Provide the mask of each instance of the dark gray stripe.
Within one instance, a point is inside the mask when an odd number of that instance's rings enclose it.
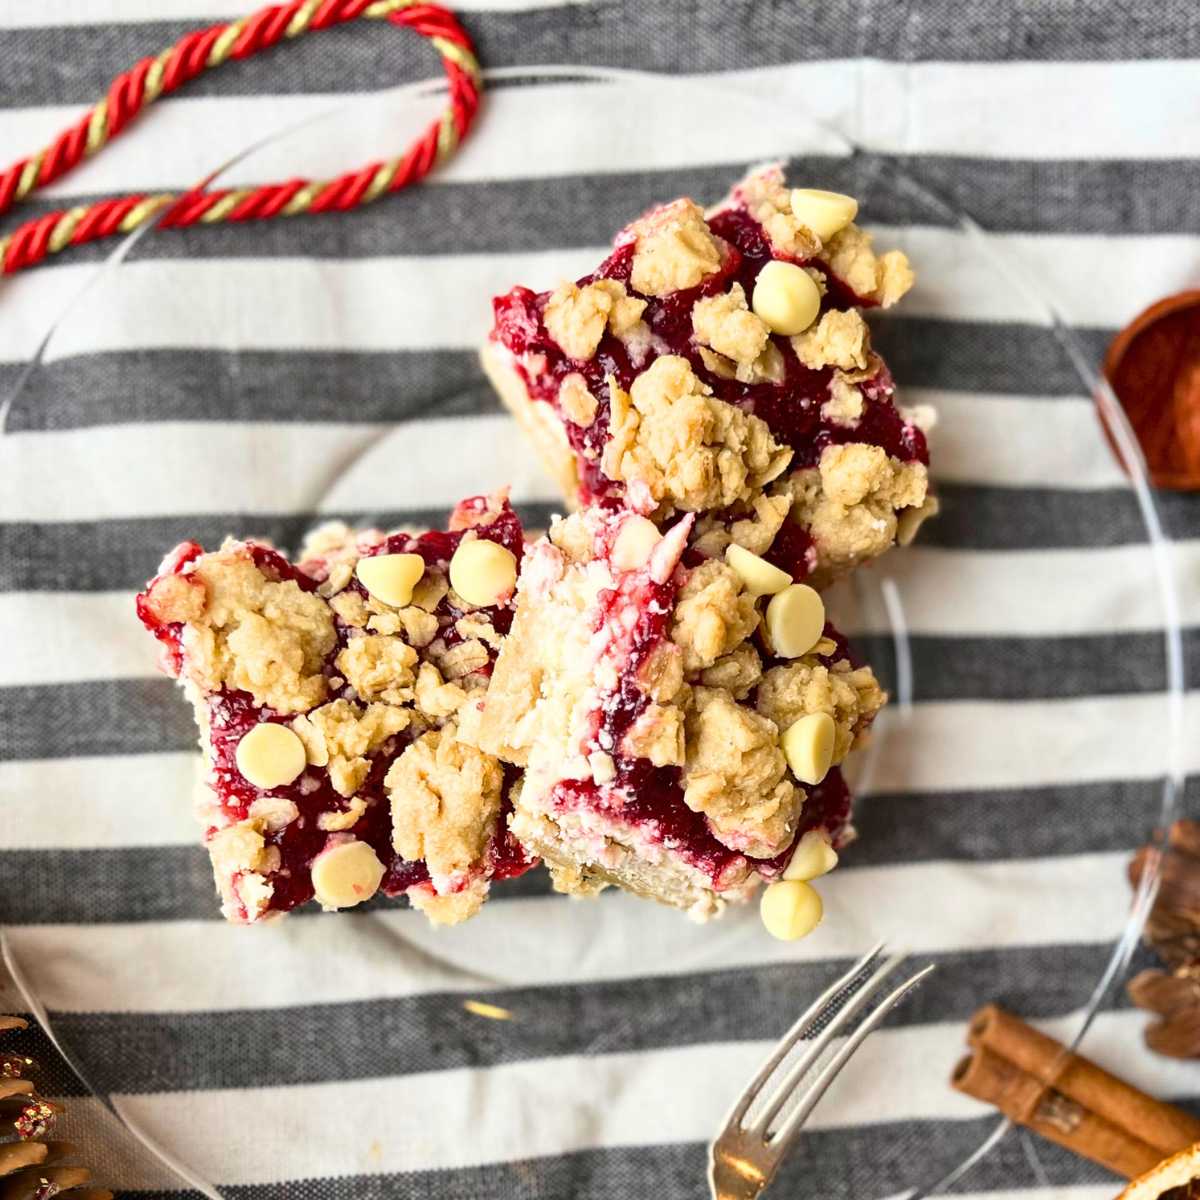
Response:
[[[351,351],[240,351],[234,355],[220,350],[168,349],[87,354],[54,361],[32,373],[8,416],[10,431],[40,431],[156,421],[392,422],[423,417],[497,412],[499,405],[481,373],[475,351],[420,350],[371,353]],[[1088,391],[1049,328],[887,317],[874,322],[874,341],[901,386],[1036,396],[1078,396]],[[1112,334],[1106,330],[1081,330],[1079,338],[1090,361],[1099,361]],[[7,396],[18,380],[20,364],[0,364],[0,397]]]
[[[938,518],[922,526],[920,542],[949,549],[1008,550],[1043,548],[1099,548],[1146,543],[1148,535],[1132,490],[1118,489],[1069,491],[1046,488],[1015,489],[942,483],[936,486],[944,506]],[[1200,530],[1200,506],[1191,495],[1159,491],[1154,498],[1166,535],[1174,539],[1195,538]],[[1147,576],[1146,587],[1155,588],[1154,580]]]
[[[474,1068],[579,1054],[633,1053],[704,1044],[774,1039],[810,997],[821,994],[853,961],[841,958],[813,963],[786,963],[684,974],[474,992],[468,998],[498,1005],[514,1014],[511,1021],[486,1020],[463,1009],[464,994],[446,993],[266,1009],[191,1013],[62,1013],[55,1017],[56,1031],[107,1090],[123,1094],[198,1089],[273,1087],[409,1075],[427,1071]],[[965,1021],[986,996],[1029,1018],[1047,1018],[1074,1010],[1100,975],[1109,954],[1108,945],[1030,947],[922,956],[938,965],[934,980],[897,1011],[890,1024],[897,1028]],[[614,1017],[621,1013],[639,1013],[637,1022]],[[1119,992],[1113,1003],[1129,1007]]]
[[[901,386],[916,386],[968,392],[994,392],[1030,396],[1078,396],[1089,391],[1054,332],[1046,327],[1011,324],[1000,325],[921,318],[883,316],[872,321],[872,341]],[[1072,332],[1087,362],[1099,363],[1115,331],[1079,327]]]
[[[1160,778],[979,791],[883,793],[857,797],[853,812],[859,839],[843,853],[841,870],[912,862],[955,861],[987,862],[1126,851],[1160,822],[1165,784]],[[1200,775],[1188,779],[1187,802],[1200,801]]]
[[[614,1197],[652,1196],[654,1200],[694,1200],[706,1194],[707,1149],[700,1143],[595,1150],[479,1167],[303,1181],[304,1195],[327,1200],[494,1200],[500,1197],[544,1197],[548,1200],[610,1200]],[[815,1130],[803,1134],[771,1186],[782,1197],[819,1197],[823,1200],[856,1200],[897,1192],[917,1183],[933,1183],[977,1148],[999,1119],[993,1116],[970,1120],[889,1122],[849,1129]],[[1003,1192],[1049,1186],[1106,1184],[1115,1192],[1123,1182],[1077,1155],[1014,1130],[957,1186],[956,1191]],[[223,1188],[231,1200],[294,1200],[302,1193],[294,1182]],[[138,1200],[179,1200],[181,1193],[138,1193]],[[1027,1140],[1032,1140],[1038,1167],[1032,1166]],[[653,1135],[653,1113],[648,1113],[646,1135]],[[730,1099],[738,1081],[730,1081]]]
[[[156,570],[164,552],[183,540],[196,540],[208,547],[217,547],[226,536],[266,538],[281,547],[298,547],[307,531],[322,518],[309,514],[256,514],[232,513],[177,517],[127,518],[98,522],[66,522],[51,524],[17,523],[0,524],[0,591],[21,589],[78,591],[139,589]],[[376,524],[386,527],[443,527],[447,517],[446,508],[396,512],[344,514],[357,525]],[[549,518],[550,505],[525,505],[520,508],[529,528],[544,527]]]
[[[42,431],[161,421],[241,421],[387,423],[430,417],[469,415],[499,411],[499,403],[480,371],[476,353],[465,351],[362,353],[351,351],[237,351],[175,349],[122,351],[66,358],[44,365],[34,372],[10,413],[9,431]],[[21,367],[12,363],[0,365],[0,397],[15,386]]]
[[[696,0],[684,7],[621,2],[515,12],[467,13],[463,18],[486,67],[583,64],[676,73],[710,72],[827,59],[875,57],[890,61],[1075,61],[1194,57],[1200,53],[1200,30],[1186,4],[1164,6],[1141,0],[1126,5],[1098,0],[1064,6],[997,6],[985,0],[932,0],[915,7],[896,5],[889,0],[835,0],[819,5],[762,5],[747,1]],[[436,75],[437,66],[430,48],[411,34],[373,27],[340,27],[294,42],[285,53],[230,63],[189,83],[187,95],[265,94],[369,90]],[[12,31],[4,34],[6,71],[0,102],[8,107],[89,102],[102,95],[116,72],[169,44],[202,22],[149,22]]]
[[[542,251],[547,247],[606,246],[617,231],[644,210],[675,195],[688,195],[705,204],[719,200],[740,172],[741,164],[719,164],[685,168],[447,184],[402,192],[376,204],[328,218],[299,216],[286,221],[239,223],[164,232],[141,241],[131,255],[133,259],[304,256],[346,259],[385,256]],[[955,209],[971,214],[992,231],[1140,234],[1193,232],[1200,229],[1200,167],[1196,160],[1137,161],[1001,161],[959,156],[893,156],[864,151],[849,157],[814,156],[789,160],[789,177],[858,196],[864,221],[885,225],[948,225]],[[26,219],[102,197],[80,194],[30,201],[19,210]],[[96,261],[112,252],[112,241],[100,241],[71,249],[70,262]]]
[[[78,850],[0,850],[0,877],[5,879],[5,891],[0,900],[0,924],[72,923],[77,924],[118,922],[222,920],[207,852],[200,843],[200,826],[194,846],[133,847]],[[547,874],[540,870],[498,885],[493,895],[501,900],[552,894]],[[407,902],[378,896],[361,909],[402,907]],[[311,905],[297,910],[289,919],[318,919],[326,914]],[[163,804],[187,804],[188,798],[170,794],[161,798]]]
[[[139,589],[154,572],[164,553],[180,541],[192,539],[213,548],[228,535],[265,537],[284,547],[296,546],[318,518],[311,514],[289,515],[232,513],[45,523],[16,522],[0,523],[0,591],[110,591]],[[921,530],[921,543],[950,549],[994,550],[1110,547],[1145,543],[1146,534],[1132,493],[1124,490],[1071,491],[942,485],[943,512]],[[1200,507],[1191,496],[1161,492],[1157,499],[1168,535],[1177,538],[1196,537],[1200,529]],[[374,523],[384,526],[441,526],[447,514],[441,509],[342,515],[356,523]],[[544,528],[557,504],[519,505],[527,529]]]
[[[913,697],[917,702],[979,700],[1013,701],[1159,692],[1165,687],[1164,643],[1161,633],[1132,633],[1058,638],[953,638],[917,636],[910,640],[914,685]],[[0,758],[6,761],[97,755],[141,754],[187,750],[195,743],[190,711],[172,695],[174,684],[165,677],[0,687],[0,727],[5,731]],[[861,643],[884,683],[890,686],[894,678],[892,641],[870,638]],[[1184,640],[1189,678],[1200,678],[1200,629],[1188,629]]]
[[[1143,840],[1158,821],[1160,798],[1157,781],[1115,780],[1089,784],[970,792],[877,795],[858,801],[855,819],[860,839],[844,853],[840,870],[936,860],[986,862],[1122,851]],[[197,845],[75,850],[0,850],[0,876],[6,883],[0,902],[0,922],[18,924],[220,920],[208,859],[197,838]],[[518,897],[551,896],[546,873],[537,871],[495,887],[491,904]],[[1200,777],[1189,778],[1184,810],[1200,802]],[[298,910],[290,919],[328,919],[312,907]],[[163,796],[162,803],[185,804],[186,797]],[[385,908],[395,903],[381,898],[370,904]]]
[[[1163,691],[1166,679],[1164,635],[1155,631],[1117,634],[1029,637],[973,637],[911,636],[908,643],[914,683],[913,698],[918,701],[1065,699],[1089,695],[1116,695]],[[895,688],[895,642],[889,635],[854,638],[856,646],[886,685]],[[1184,631],[1185,667],[1189,678],[1200,679],[1200,628]]]

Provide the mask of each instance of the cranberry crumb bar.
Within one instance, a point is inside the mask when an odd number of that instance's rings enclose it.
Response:
[[[696,513],[691,538],[702,552],[719,556],[731,541],[768,557],[792,576],[819,587],[911,536],[937,505],[928,489],[926,440],[922,431],[895,403],[892,376],[872,347],[861,309],[895,304],[914,279],[902,252],[875,253],[870,236],[853,223],[858,204],[847,196],[786,187],[779,166],[752,171],[708,214],[686,198],[657,207],[617,235],[612,253],[592,275],[539,295],[522,286],[495,300],[495,325],[482,360],[501,397],[528,433],[572,506],[614,498],[659,522],[678,512]]]
[[[250,923],[289,911],[315,897],[327,910],[354,906],[377,892],[406,895],[436,923],[456,923],[479,910],[492,880],[520,874],[534,864],[504,828],[514,772],[460,736],[459,715],[487,682],[513,615],[512,597],[523,540],[522,527],[503,496],[474,498],[457,506],[446,532],[384,534],[329,525],[315,532],[296,564],[262,542],[229,540],[215,553],[187,541],[172,551],[136,602],[141,621],[164,645],[163,666],[178,679],[195,708],[206,770],[202,819],[225,917]]]
[[[826,622],[821,596],[763,559],[734,545],[723,558],[706,558],[687,546],[697,518],[685,513],[661,532],[652,520],[628,507],[607,500],[553,523],[548,535],[529,546],[518,585],[516,614],[484,697],[468,702],[481,713],[468,723],[482,751],[524,769],[509,827],[530,852],[545,859],[560,890],[586,895],[610,883],[683,908],[702,920],[797,863],[791,878],[813,878],[837,860],[830,851],[849,839],[849,797],[837,766],[865,731],[885,699],[871,670],[852,661],[840,636]]]

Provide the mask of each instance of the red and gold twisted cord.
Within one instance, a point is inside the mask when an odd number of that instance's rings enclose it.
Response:
[[[25,223],[0,240],[0,272],[8,274],[40,262],[63,249],[134,229],[160,215],[162,228],[348,210],[412,184],[452,154],[471,127],[479,105],[481,74],[472,42],[452,13],[437,5],[408,0],[294,0],[290,3],[269,6],[241,19],[189,33],[157,56],[145,58],[115,79],[104,98],[46,148],[0,172],[0,215],[101,149],[150,104],[182,86],[202,72],[233,59],[244,59],[283,41],[363,17],[386,20],[429,39],[441,57],[449,88],[448,106],[400,157],[375,161],[331,180],[294,179],[247,188],[121,196],[48,214]]]

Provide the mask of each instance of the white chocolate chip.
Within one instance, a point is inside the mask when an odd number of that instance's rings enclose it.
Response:
[[[326,909],[339,909],[352,907],[372,897],[381,885],[385,870],[372,848],[364,842],[352,839],[337,844],[321,852],[312,862],[311,877],[316,899]]]
[[[614,541],[610,557],[613,564],[621,571],[638,570],[645,566],[662,536],[652,521],[642,516],[634,515],[624,521]]]
[[[790,336],[803,332],[816,320],[820,309],[821,295],[817,283],[798,265],[780,260],[772,260],[759,271],[752,293],[752,310],[775,333]]]
[[[898,545],[904,547],[909,545],[914,541],[921,526],[929,519],[937,515],[941,509],[937,496],[929,495],[919,507],[905,509],[898,515],[897,524],[896,541]]]
[[[308,760],[303,742],[288,726],[272,723],[262,723],[250,730],[238,743],[235,755],[238,770],[251,783],[259,788],[268,789],[292,783],[304,770]]]
[[[736,543],[731,543],[726,550],[725,556],[726,562],[740,577],[747,591],[754,596],[771,595],[780,592],[791,584],[792,576]]]
[[[819,784],[825,777],[831,767],[835,743],[836,727],[834,720],[828,713],[818,712],[805,715],[788,727],[781,737],[781,747],[793,774],[800,782],[811,785]]]
[[[481,607],[492,606],[504,600],[512,593],[517,578],[517,565],[515,557],[507,548],[489,540],[476,538],[461,543],[450,561],[449,570],[450,582],[456,593],[470,604]]]
[[[808,653],[821,640],[825,623],[825,607],[820,595],[812,588],[804,584],[792,584],[773,596],[766,609],[766,626],[772,649],[781,658],[796,658]]]
[[[797,940],[810,934],[820,923],[823,917],[823,904],[819,895],[806,881],[778,881],[766,887],[760,902],[760,915],[766,929],[775,938],[785,941]]]
[[[793,189],[791,195],[791,208],[796,219],[810,230],[824,243],[829,240],[854,220],[858,211],[857,200],[847,195],[818,189]]]
[[[799,839],[782,877],[785,881],[798,881],[807,882],[829,873],[838,864],[838,856],[832,847],[828,833],[822,830],[810,830]]]
[[[402,608],[408,606],[412,600],[413,590],[424,574],[425,564],[421,555],[409,553],[395,553],[362,558],[358,562],[355,573],[359,581],[374,598],[393,607]]]

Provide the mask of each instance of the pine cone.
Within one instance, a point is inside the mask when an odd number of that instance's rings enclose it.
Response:
[[[1177,1058],[1200,1058],[1200,822],[1179,820],[1170,828],[1165,852],[1154,846],[1142,847],[1134,856],[1129,867],[1129,879],[1136,889],[1153,855],[1164,854],[1159,890],[1145,926],[1144,940],[1165,962],[1170,972],[1154,969],[1143,971],[1127,984],[1127,993],[1134,1004],[1163,1018],[1148,1027],[1145,1034],[1146,1044],[1158,1053]]]
[[[16,1140],[0,1141],[0,1200],[45,1200],[69,1192],[69,1200],[112,1200],[112,1193],[106,1190],[86,1187],[91,1177],[87,1168],[63,1164],[74,1152],[68,1143],[45,1140],[62,1108],[40,1097],[26,1075],[36,1064],[28,1057],[7,1050],[0,1054],[0,1118],[5,1126],[11,1124]],[[17,1017],[0,1015],[0,1032],[27,1029],[27,1022]]]

